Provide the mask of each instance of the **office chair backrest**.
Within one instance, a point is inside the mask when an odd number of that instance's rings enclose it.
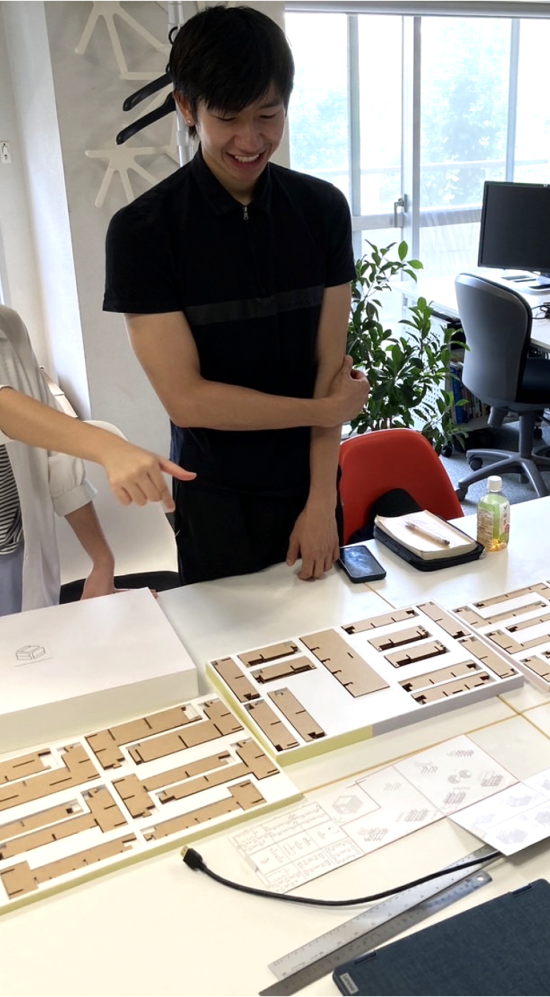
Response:
[[[422,434],[414,430],[396,428],[369,432],[345,441],[340,446],[339,461],[342,473],[340,489],[344,515],[344,538],[347,543],[351,535],[365,525],[374,502],[387,492],[396,489],[406,489],[421,508],[429,510],[447,520],[463,516],[463,511],[451,481],[440,459],[431,445]]]
[[[516,400],[523,377],[531,333],[532,317],[531,309],[525,300],[515,291],[487,279],[468,274],[459,274],[455,281],[458,310],[469,349],[465,351],[462,379],[465,386],[476,396],[489,405]]]

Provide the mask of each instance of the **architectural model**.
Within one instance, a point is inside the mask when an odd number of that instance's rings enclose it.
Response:
[[[490,645],[451,614],[430,602],[386,613],[209,662],[207,668],[210,678],[270,753],[283,764],[346,743],[394,729],[521,685],[523,676],[506,655]]]
[[[0,912],[89,877],[229,824],[253,812],[259,812],[299,797],[298,792],[219,698],[211,695],[77,738],[27,752],[0,762]]]
[[[550,582],[540,582],[516,590],[460,607],[454,611],[458,618],[489,640],[493,646],[506,653],[532,683],[545,691],[550,691]]]

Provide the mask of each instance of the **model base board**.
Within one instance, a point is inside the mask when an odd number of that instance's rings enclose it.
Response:
[[[0,913],[130,861],[134,861],[235,822],[252,812],[261,812],[301,796],[218,696],[211,695],[85,736],[29,751],[0,762]]]
[[[491,642],[493,646],[506,653],[523,673],[527,679],[544,691],[550,691],[550,582],[540,582],[454,609],[456,616]]]
[[[284,764],[357,740],[395,729],[522,685],[522,674],[510,659],[445,610],[431,602],[400,609],[257,649],[210,661],[206,666],[211,680],[273,757]]]

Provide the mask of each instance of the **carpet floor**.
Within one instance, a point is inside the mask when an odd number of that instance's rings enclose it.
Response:
[[[518,449],[518,423],[509,423],[498,429],[488,429],[483,431],[483,439],[476,433],[464,442],[468,450],[478,447],[514,450]],[[503,476],[503,492],[512,504],[523,502],[537,497],[530,483],[516,474],[507,474]],[[455,487],[458,483],[459,479],[469,473],[466,453],[456,449],[450,457],[441,459]],[[462,504],[465,515],[474,513],[479,500],[487,490],[486,479],[471,485]],[[536,441],[537,448],[546,446],[550,447],[550,426],[544,423],[542,430],[542,439]],[[541,472],[550,492],[550,470]]]

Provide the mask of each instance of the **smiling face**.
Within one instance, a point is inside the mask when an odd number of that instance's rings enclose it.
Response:
[[[177,94],[176,99],[187,125],[194,125],[201,143],[202,152],[205,162],[219,181],[233,197],[246,204],[252,199],[255,186],[266,165],[280,144],[284,131],[286,114],[283,100],[272,85],[263,97],[238,112],[217,111],[208,107],[200,100],[194,117],[185,98]]]

